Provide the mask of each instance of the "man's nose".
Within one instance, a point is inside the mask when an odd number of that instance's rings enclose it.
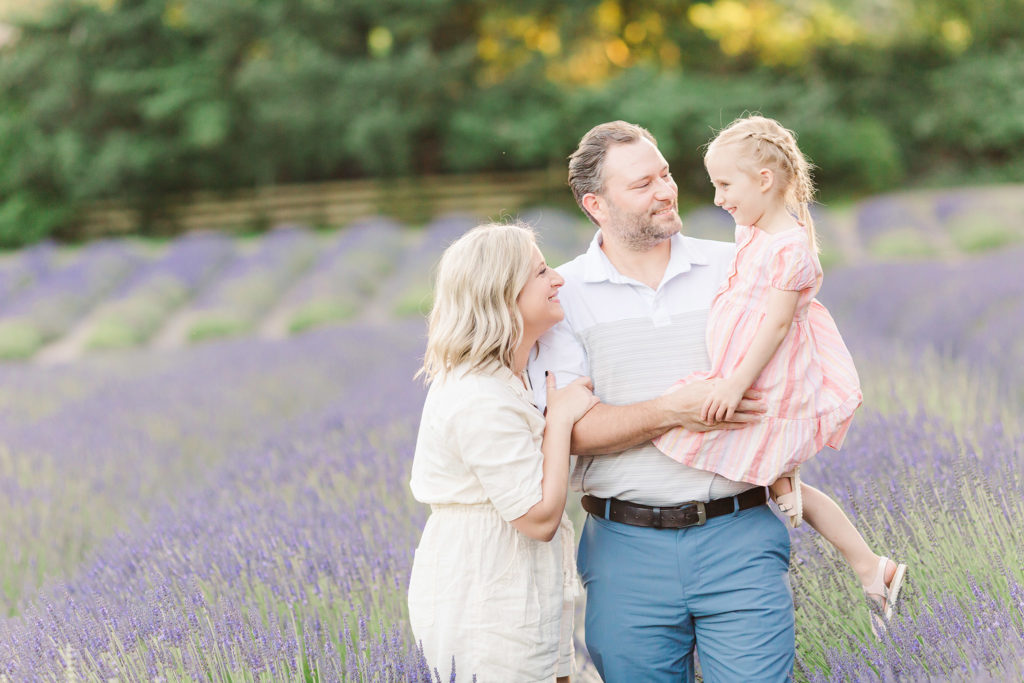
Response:
[[[677,187],[671,178],[663,178],[658,181],[657,191],[656,193],[659,198],[676,198],[678,191]]]

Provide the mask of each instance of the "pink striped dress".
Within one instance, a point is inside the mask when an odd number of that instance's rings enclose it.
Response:
[[[786,337],[751,388],[763,392],[767,411],[763,421],[739,430],[720,430],[697,434],[678,427],[653,440],[656,447],[671,458],[692,467],[714,472],[733,480],[765,486],[828,446],[837,450],[842,444],[855,411],[862,401],[859,379],[851,357],[829,312],[814,297],[821,285],[822,271],[817,255],[810,247],[805,228],[799,227],[772,235],[754,227],[736,226],[737,250],[728,277],[714,297],[708,319],[707,340],[712,367],[709,372],[695,373],[678,382],[670,391],[687,383],[708,378],[727,377],[741,363],[764,317],[770,288],[800,291],[793,323]]]

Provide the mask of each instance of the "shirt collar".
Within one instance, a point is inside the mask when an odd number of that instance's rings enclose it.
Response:
[[[707,265],[709,261],[706,252],[695,240],[676,233],[670,239],[670,259],[662,282],[666,282],[678,275],[689,271],[693,265]],[[596,283],[607,281],[614,283],[633,283],[634,281],[618,272],[601,248],[603,238],[600,229],[595,234],[585,254],[584,281],[590,283]]]

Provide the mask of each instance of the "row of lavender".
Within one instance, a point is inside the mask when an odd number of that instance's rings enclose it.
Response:
[[[811,208],[823,248],[823,260],[831,263],[856,262],[868,259],[887,260],[912,257],[917,258],[946,257],[957,254],[976,253],[999,248],[1024,240],[1024,189],[1018,186],[996,186],[951,190],[906,192],[869,198],[849,206],[817,205]],[[691,211],[684,220],[686,234],[713,239],[727,239],[732,232],[732,222],[728,216],[710,205]]]
[[[914,348],[927,349],[971,362],[976,366],[999,367],[1004,374],[1004,388],[1024,394],[1024,279],[1021,275],[1021,266],[1024,262],[1024,248],[1014,246],[979,256],[951,261],[926,261],[903,263],[878,263],[832,270],[826,275],[820,298],[846,324],[843,328],[849,342],[865,349],[895,340]]]
[[[0,462],[0,538],[17,560],[1,568],[8,593],[0,629],[0,680],[432,680],[416,654],[405,620],[404,595],[412,554],[427,511],[411,499],[406,483],[423,387],[412,380],[424,333],[421,322],[327,329],[271,345],[247,339],[158,356],[143,354],[79,363],[58,373],[30,366],[0,368],[3,401],[16,409],[0,418],[4,440]],[[833,550],[804,528],[794,538],[799,680],[1019,680],[1024,671],[1024,547],[1018,539],[1024,504],[1021,463],[1024,430],[1019,401],[1002,410],[993,395],[971,391],[941,396],[941,389],[973,382],[969,368],[956,362],[895,354],[861,362],[869,395],[840,459],[823,456],[806,469],[806,477],[836,497],[875,547],[911,563],[914,583],[888,639],[874,642],[854,579]],[[986,418],[985,424],[951,409],[958,405]],[[938,392],[945,403],[925,408]]]
[[[404,623],[403,592],[413,548],[425,511],[410,500],[405,482],[422,388],[410,380],[423,341],[421,324],[326,330],[270,346],[248,339],[164,355],[140,354],[102,357],[57,371],[25,366],[0,366],[0,571],[5,620],[0,623],[0,673],[11,680],[104,679],[424,680]],[[910,561],[917,588],[888,641],[873,642],[854,582],[831,550],[805,530],[794,539],[799,642],[798,678],[812,680],[1019,679],[1024,673],[1024,547],[1017,531],[1024,509],[1019,339],[977,352],[985,328],[1020,322],[1019,248],[954,263],[849,267],[828,273],[824,295],[856,353],[868,396],[841,459],[821,457],[806,475],[838,498],[875,547]],[[430,269],[438,249],[469,223],[455,219],[432,226],[396,272]],[[397,298],[407,285],[391,278]]]
[[[429,307],[430,267],[445,244],[477,221],[467,217],[445,216],[420,231],[405,230],[390,221],[365,220],[337,233],[319,234],[297,227],[278,229],[255,241],[214,234],[186,235],[161,250],[135,241],[102,241],[71,254],[46,244],[0,259],[0,358],[25,358],[77,330],[78,350],[122,348],[149,344],[176,346],[210,337],[261,332],[276,337],[371,312],[379,317],[416,314]],[[1000,247],[1024,237],[1024,204],[1010,187],[885,196],[863,201],[851,210],[832,211],[818,206],[816,213],[828,263],[864,261],[864,256],[953,255]],[[556,264],[579,252],[591,231],[580,215],[553,209],[536,209],[521,216],[540,230],[549,260]],[[732,233],[731,219],[718,208],[705,206],[687,214],[684,232],[697,236],[728,240]]]
[[[403,491],[417,411],[424,391],[412,378],[423,335],[422,323],[406,326],[325,330],[274,345],[247,339],[171,354],[131,356],[79,363],[57,372],[30,366],[0,367],[0,400],[13,408],[0,414],[0,530],[4,618],[0,622],[0,680],[128,680],[236,678],[359,680],[358,671],[390,672],[403,680],[427,680],[404,631],[401,598],[413,542],[425,514]]]
[[[347,260],[358,256],[341,253],[335,247],[348,241],[348,232],[324,237],[302,228],[279,228],[252,243],[218,234],[194,234],[177,239],[158,256],[149,258],[135,242],[101,242],[88,246],[68,264],[38,270],[34,282],[29,278],[8,278],[13,285],[0,302],[0,358],[27,357],[85,322],[83,345],[87,348],[121,348],[145,344],[160,334],[177,315],[182,316],[174,329],[183,338],[172,343],[252,331],[281,296],[317,259],[325,248],[331,257],[329,266],[345,272]],[[6,272],[25,272],[24,261],[37,255],[31,252],[7,264]],[[359,272],[357,280],[371,283],[378,272]]]
[[[328,323],[344,321],[371,310],[386,316],[416,313],[428,305],[430,268],[447,244],[477,222],[469,217],[445,216],[416,232],[379,218],[362,221],[336,233],[318,234],[302,227],[281,227],[256,240],[233,239],[221,234],[199,233],[179,238],[157,254],[133,241],[99,241],[70,256],[47,244],[0,262],[0,358],[25,358],[76,330],[83,349],[111,349],[138,346],[152,342],[169,347],[215,337],[276,331],[279,336]],[[578,245],[582,220],[552,211],[537,213],[538,227],[558,245]]]

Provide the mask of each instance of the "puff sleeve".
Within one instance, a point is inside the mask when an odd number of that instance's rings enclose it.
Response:
[[[800,291],[816,286],[820,273],[819,268],[806,240],[801,234],[800,238],[781,241],[773,247],[773,252],[770,262],[770,282],[772,287],[782,290]]]
[[[523,515],[542,498],[543,454],[530,424],[531,420],[513,394],[499,388],[496,392],[475,396],[472,403],[464,403],[451,417],[449,435],[463,462],[480,484],[487,497],[505,521],[511,521]],[[544,420],[537,414],[536,419]]]

